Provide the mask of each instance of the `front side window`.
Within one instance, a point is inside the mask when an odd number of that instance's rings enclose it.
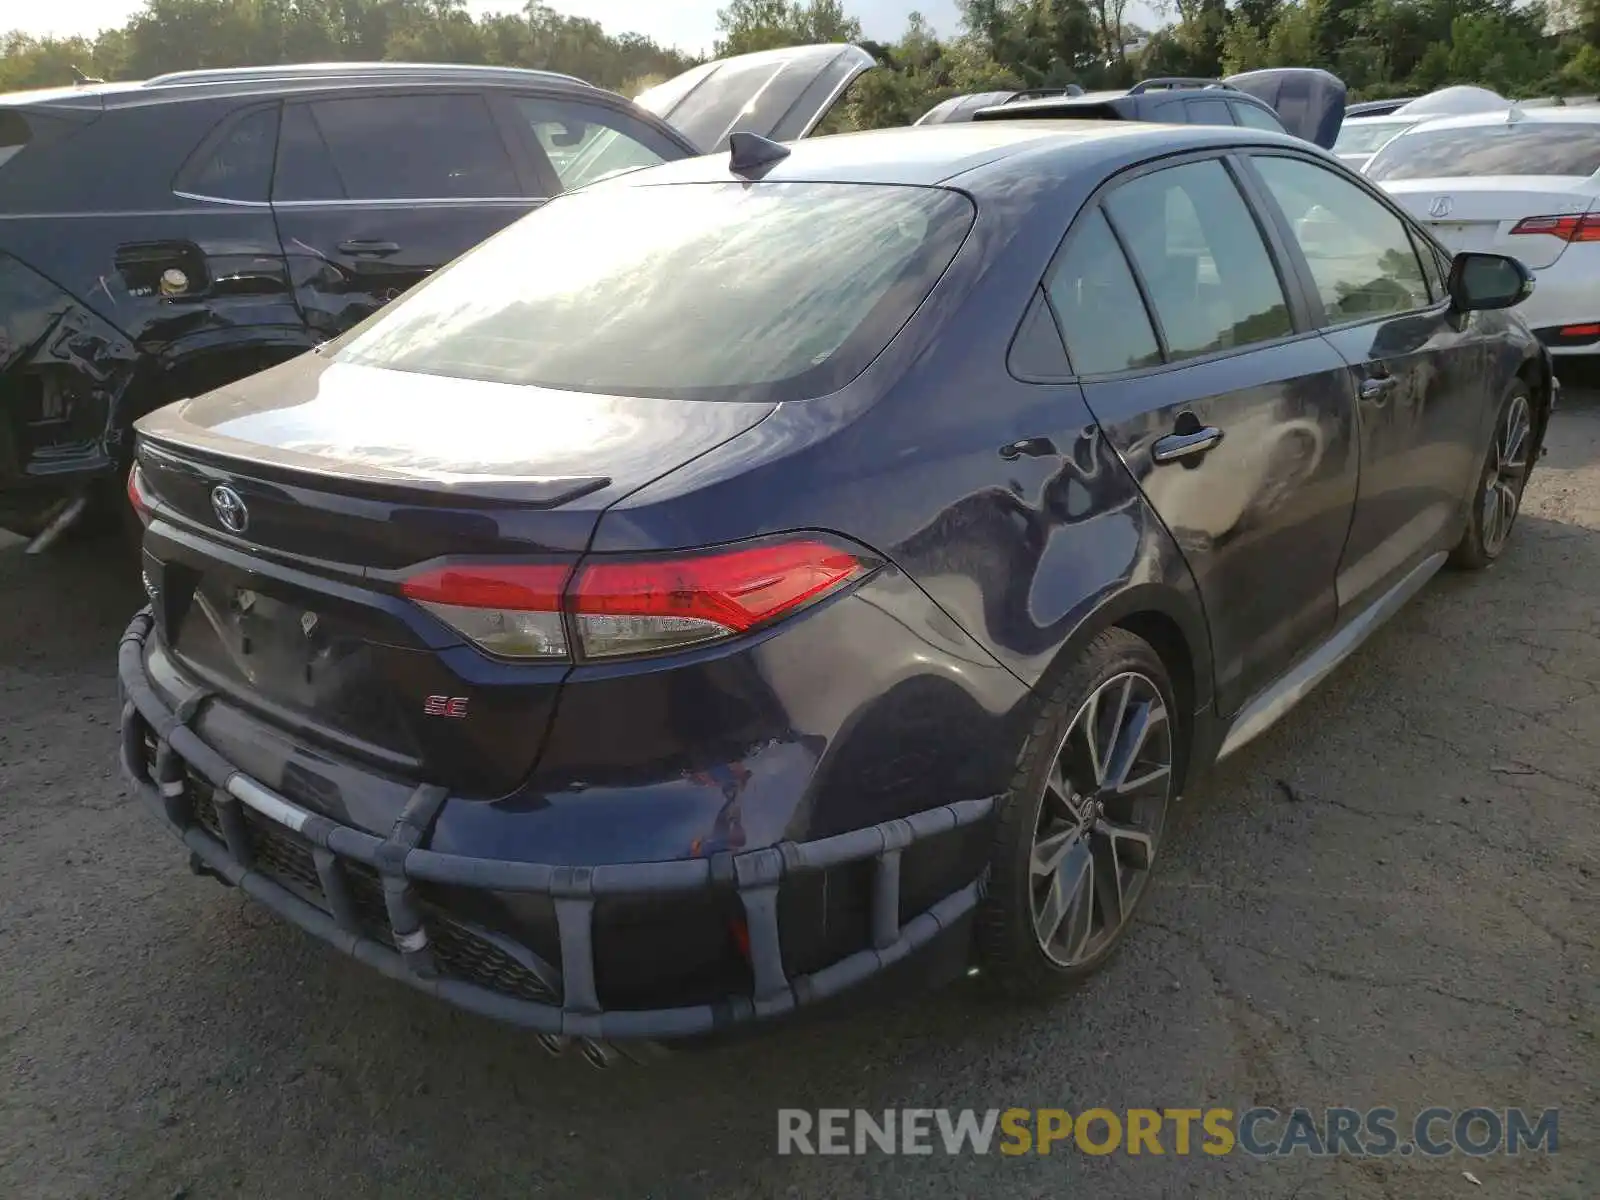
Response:
[[[642,125],[602,109],[535,97],[516,97],[515,108],[556,173],[563,190],[571,190],[615,173],[662,164],[672,153],[672,147]]]
[[[960,193],[938,188],[812,183],[727,183],[629,187],[608,183],[560,197],[447,267],[356,331],[337,352],[337,360],[404,371],[576,391],[713,400],[783,401],[821,395],[844,386],[887,346],[946,270],[974,220],[974,205]]]
[[[1148,315],[1123,253],[1098,206],[1085,214],[1047,282],[1047,293],[1075,372],[1084,375],[1111,373],[1158,364],[1163,360]]]
[[[1167,344],[1169,359],[1185,359],[1282,337],[1294,331],[1282,286],[1256,222],[1224,165],[1215,159],[1154,171],[1115,189],[1104,205],[1140,273]]]
[[[1374,181],[1396,181],[1442,177],[1543,176],[1589,177],[1600,170],[1600,123],[1565,123],[1524,121],[1457,128],[1413,130],[1384,144],[1363,172]]]
[[[1268,190],[1285,215],[1306,258],[1329,320],[1338,323],[1417,310],[1431,304],[1425,277],[1410,236],[1401,219],[1358,186],[1327,169],[1304,160],[1261,155],[1253,160]]]
[[[309,107],[310,116],[349,199],[494,198],[520,196],[521,190],[512,163],[483,98],[475,94],[420,95],[374,96],[313,102]]]

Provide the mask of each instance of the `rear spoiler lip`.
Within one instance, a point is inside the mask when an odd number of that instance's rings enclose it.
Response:
[[[136,457],[164,458],[176,463],[195,462],[222,470],[242,472],[265,482],[297,487],[324,487],[341,495],[402,501],[424,507],[450,507],[465,502],[492,507],[554,509],[612,485],[610,476],[500,477],[453,481],[398,474],[345,472],[287,461],[263,446],[259,455],[247,457],[205,443],[183,439],[167,432],[155,436],[141,430],[138,435]]]

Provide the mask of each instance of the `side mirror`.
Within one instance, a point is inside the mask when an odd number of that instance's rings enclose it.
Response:
[[[1510,308],[1524,301],[1534,290],[1534,276],[1518,259],[1503,255],[1479,252],[1461,252],[1453,258],[1447,284],[1447,290],[1456,308],[1463,312]]]

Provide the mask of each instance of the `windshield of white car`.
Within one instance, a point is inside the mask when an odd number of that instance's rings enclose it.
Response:
[[[1395,122],[1379,118],[1369,118],[1344,122],[1332,150],[1337,154],[1370,153],[1377,150],[1388,140],[1417,123],[1406,121]]]
[[[1377,182],[1446,177],[1528,176],[1589,176],[1600,170],[1600,123],[1535,123],[1529,122],[1434,129],[1415,129],[1386,143],[1366,167],[1365,175]]]

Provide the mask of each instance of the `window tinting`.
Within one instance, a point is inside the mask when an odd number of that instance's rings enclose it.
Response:
[[[277,201],[333,200],[346,198],[345,190],[333,165],[331,154],[312,116],[309,106],[296,104],[285,107],[279,138],[278,160],[273,182],[273,199]]]
[[[1234,103],[1232,107],[1236,120],[1241,126],[1280,133],[1285,132],[1283,125],[1274,115],[1253,105]]]
[[[1082,217],[1047,285],[1047,292],[1065,341],[1073,370],[1082,375],[1109,373],[1157,364],[1162,358],[1143,303],[1124,256],[1098,206]]]
[[[1283,211],[1306,258],[1330,320],[1336,323],[1424,308],[1431,303],[1422,268],[1403,221],[1358,186],[1315,164],[1299,159],[1260,156],[1253,159],[1271,194]]]
[[[1414,130],[1384,145],[1367,165],[1364,173],[1376,182],[1441,177],[1470,177],[1516,175],[1535,175],[1587,177],[1600,170],[1600,124],[1529,123],[1495,124],[1437,130]]]
[[[231,120],[200,146],[195,157],[183,170],[175,184],[176,190],[202,196],[231,200],[264,202],[268,199],[272,178],[279,119],[277,106],[258,109]]]
[[[376,96],[315,102],[310,109],[350,199],[424,198],[486,198],[518,196],[522,193],[508,154],[481,95]]]
[[[1191,100],[1186,106],[1189,123],[1199,125],[1230,125],[1234,124],[1229,105],[1220,99]]]
[[[515,102],[518,115],[525,121],[559,179],[562,189],[571,190],[617,172],[657,165],[678,154],[658,136],[640,124],[601,109],[564,102],[531,97],[518,97]]]
[[[890,186],[795,183],[646,186],[602,185],[558,198],[438,273],[358,330],[337,354],[339,360],[405,371],[581,391],[680,398],[779,401],[820,395],[843,386],[885,348],[947,268],[975,217],[971,201],[950,190]]]
[[[1294,331],[1280,282],[1254,219],[1226,169],[1215,159],[1164,169],[1138,178],[1112,191],[1105,204],[1144,281],[1172,359],[1182,359],[1278,338]]]

